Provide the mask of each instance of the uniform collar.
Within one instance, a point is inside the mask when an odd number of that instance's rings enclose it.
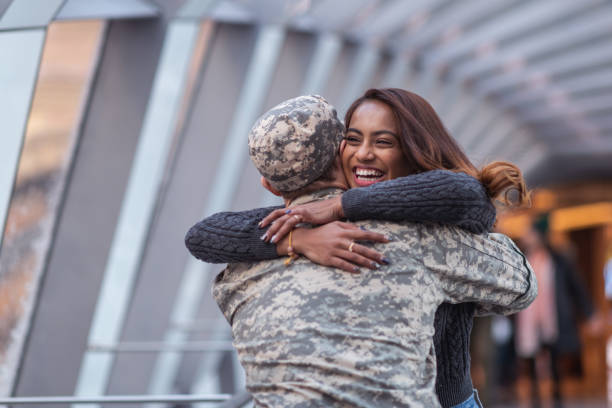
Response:
[[[315,192],[308,193],[298,197],[291,201],[288,207],[292,207],[303,204],[315,201],[319,201],[335,197],[342,194],[345,191],[341,189],[333,187],[334,188],[327,188],[319,190]]]

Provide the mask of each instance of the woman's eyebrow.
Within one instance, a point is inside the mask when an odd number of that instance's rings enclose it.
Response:
[[[376,136],[378,135],[385,134],[389,134],[393,136],[398,137],[395,133],[389,130],[377,130],[379,131],[374,131],[372,134]],[[363,132],[357,129],[353,128],[349,128],[345,131],[348,133],[349,132],[353,132],[363,135]]]
[[[387,130],[381,130],[373,132],[373,135],[376,136],[384,134],[388,134],[393,136],[397,138],[398,138],[398,135],[391,131]]]

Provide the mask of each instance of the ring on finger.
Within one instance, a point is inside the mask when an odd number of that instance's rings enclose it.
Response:
[[[355,243],[354,241],[351,241],[350,245],[348,247],[349,252],[353,252],[353,247]]]

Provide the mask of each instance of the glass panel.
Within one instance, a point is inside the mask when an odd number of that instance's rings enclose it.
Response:
[[[56,23],[49,26],[22,151],[12,200],[9,207],[0,259],[0,395],[8,395],[27,331],[39,280],[43,270],[58,206],[78,126],[94,64],[103,26],[100,22],[91,21],[84,23]],[[20,70],[22,75],[31,75],[28,81],[34,82],[38,60],[36,56],[31,68]],[[36,49],[33,43],[29,48],[22,44],[17,48],[19,56],[26,49]],[[27,32],[0,33],[0,42],[7,35],[23,35]],[[29,106],[30,90],[24,103]],[[0,64],[0,71],[7,66]],[[16,98],[10,98],[13,105]]]
[[[0,19],[0,30],[7,29],[12,29],[28,27],[37,27],[46,26],[52,19],[64,0],[47,0],[43,1],[37,0],[14,0],[6,10],[4,14]]]
[[[0,64],[0,87],[3,91],[0,100],[0,121],[3,125],[3,137],[0,141],[0,231],[3,231],[6,212],[13,184],[16,166],[30,104],[32,91],[36,78],[37,69],[45,33],[42,29],[18,32],[0,33],[0,61],[10,61],[11,63]]]

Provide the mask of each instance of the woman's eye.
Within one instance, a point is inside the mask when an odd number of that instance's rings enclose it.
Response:
[[[389,140],[385,139],[378,139],[376,142],[377,145],[384,146],[392,146],[393,144],[393,142]]]
[[[349,135],[348,134],[345,138],[346,142],[350,144],[357,144],[361,142],[359,138],[355,136]]]

